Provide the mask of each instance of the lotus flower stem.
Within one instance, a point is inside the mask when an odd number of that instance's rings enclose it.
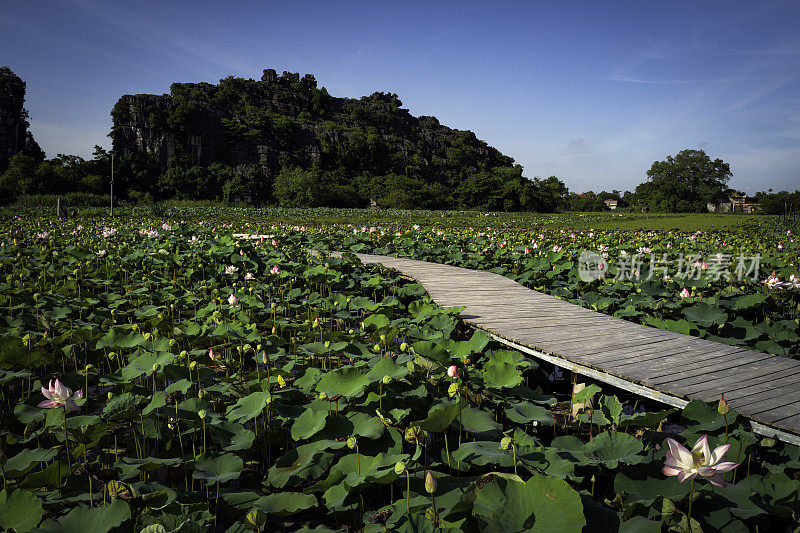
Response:
[[[450,455],[447,436],[447,432],[445,428],[444,434],[444,438],[446,453],[447,460],[448,464],[448,468],[451,469]]]
[[[687,529],[688,533],[692,533],[691,516],[692,513],[693,497],[695,481],[695,478],[692,478],[692,482],[690,490],[688,509],[687,516]]]
[[[410,475],[407,468],[405,472],[406,473],[407,481],[406,501],[407,505],[407,514],[410,515]]]
[[[68,442],[67,423],[67,408],[65,404],[63,408],[64,414],[64,428],[65,446],[70,472],[72,471],[71,460],[69,450]]]
[[[514,474],[517,475],[517,467],[516,448],[515,444],[512,440],[512,447],[514,466]]]

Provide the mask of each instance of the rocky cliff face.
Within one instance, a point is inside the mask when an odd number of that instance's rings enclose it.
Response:
[[[324,88],[318,89],[314,76],[285,72],[280,77],[273,69],[266,69],[260,81],[229,77],[219,83],[173,84],[169,95],[125,95],[114,105],[112,137],[115,151],[120,154],[151,153],[164,171],[174,165],[187,166],[226,163],[239,172],[259,172],[272,177],[285,166],[338,170],[353,176],[361,173],[410,175],[445,182],[478,169],[512,165],[514,161],[476,138],[472,132],[455,130],[441,125],[435,117],[411,116],[395,94],[377,93],[358,99],[331,97]]]
[[[0,67],[0,173],[4,172],[8,166],[8,161],[12,156],[21,151],[41,159],[44,155],[28,130],[29,124],[27,120],[28,115],[24,107],[26,84],[7,67]]]

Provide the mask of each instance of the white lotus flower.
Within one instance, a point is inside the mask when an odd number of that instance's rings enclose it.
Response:
[[[62,384],[59,379],[55,379],[55,384],[51,379],[48,388],[42,387],[41,392],[47,399],[38,404],[38,407],[47,408],[55,408],[63,406],[72,411],[79,411],[80,409],[73,401],[83,397],[83,393],[82,389],[73,395],[72,390]]]
[[[679,483],[698,475],[707,478],[709,482],[718,487],[723,487],[727,485],[721,473],[729,471],[737,467],[738,463],[724,461],[726,452],[730,448],[729,444],[720,446],[711,451],[708,443],[707,436],[703,435],[696,443],[692,450],[690,451],[671,438],[667,438],[669,449],[666,455],[666,461],[662,471],[665,475],[678,477]]]
[[[224,271],[225,274],[230,275],[234,275],[237,271],[238,273],[239,268],[232,265],[226,267]]]

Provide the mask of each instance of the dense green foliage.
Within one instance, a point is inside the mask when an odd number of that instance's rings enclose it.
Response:
[[[51,160],[42,160],[19,152],[11,158],[8,169],[0,177],[0,197],[10,201],[16,200],[19,195],[52,194],[63,195],[69,193],[83,192],[93,194],[108,193],[108,185],[111,172],[111,153],[96,145],[92,160],[86,160],[77,156],[60,154]]]
[[[382,267],[365,265],[347,253],[343,259],[313,257],[306,250],[334,246],[357,250],[391,251],[498,271],[556,293],[571,291],[572,249],[591,243],[628,248],[671,244],[705,252],[732,241],[745,252],[758,246],[743,233],[711,234],[582,232],[573,236],[539,219],[533,232],[487,227],[482,216],[480,230],[461,227],[464,214],[440,219],[437,226],[413,227],[413,219],[366,227],[369,211],[353,212],[346,224],[301,227],[283,222],[289,211],[243,220],[243,211],[186,210],[180,219],[144,218],[56,221],[47,218],[11,217],[0,220],[0,305],[6,312],[0,326],[0,421],[4,427],[0,527],[19,531],[161,532],[313,530],[430,531],[435,527],[469,531],[653,531],[686,526],[690,497],[695,531],[794,530],[800,510],[800,449],[757,436],[734,410],[720,415],[716,403],[691,402],[680,412],[597,385],[571,396],[569,378],[470,329],[458,319],[461,309],[438,308],[421,287]],[[724,476],[730,486],[714,487],[699,478],[694,488],[662,473],[668,436],[690,447],[703,434],[712,446],[730,444],[726,458],[742,465]],[[749,296],[763,313],[796,313],[796,302],[783,306],[780,293],[755,282],[734,289],[703,284],[680,309]],[[81,412],[37,407],[45,398],[40,390],[56,378],[83,396],[75,400]],[[616,300],[630,294],[634,305],[656,297],[644,282],[621,288],[610,282],[590,285],[579,297],[611,288]],[[769,266],[784,265],[780,275],[796,271],[798,245],[787,235],[769,254]],[[258,239],[231,238],[238,231],[268,235]],[[665,293],[663,309],[675,311]],[[707,331],[724,332],[713,320]],[[689,322],[703,316],[683,313]]]
[[[24,108],[26,88],[26,83],[21,79],[8,67],[0,67],[0,176],[8,168],[9,160],[16,154],[20,152],[32,158],[38,162],[44,159],[44,153],[34,139],[29,129],[29,112]]]
[[[652,211],[667,212],[706,212],[708,203],[715,204],[726,190],[726,183],[731,178],[730,166],[720,159],[713,160],[702,150],[685,149],[674,156],[668,156],[666,160],[654,162],[647,174],[648,180],[636,187],[636,202]]]

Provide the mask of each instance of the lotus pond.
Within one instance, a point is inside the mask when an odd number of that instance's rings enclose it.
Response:
[[[791,228],[769,226],[754,232],[703,232],[572,230],[533,224],[527,229],[414,224],[406,220],[370,226],[351,222],[289,225],[267,215],[240,222],[207,214],[191,217],[60,220],[10,217],[0,220],[0,437],[3,488],[0,494],[0,530],[57,532],[318,531],[668,531],[793,531],[800,527],[800,448],[755,435],[744,419],[722,405],[694,401],[678,411],[594,383],[574,395],[570,375],[497,344],[459,321],[460,308],[440,309],[422,287],[381,266],[361,264],[355,256],[315,257],[308,249],[333,249],[402,255],[494,271],[573,302],[647,324],[790,357],[797,356],[798,293],[789,281],[797,275],[798,245]],[[605,278],[581,283],[576,266],[577,254],[588,248],[609,254],[613,275],[619,253],[761,254],[761,273],[743,280],[701,277],[688,283],[674,270],[655,280]],[[238,232],[266,235],[256,241],[232,238]]]

